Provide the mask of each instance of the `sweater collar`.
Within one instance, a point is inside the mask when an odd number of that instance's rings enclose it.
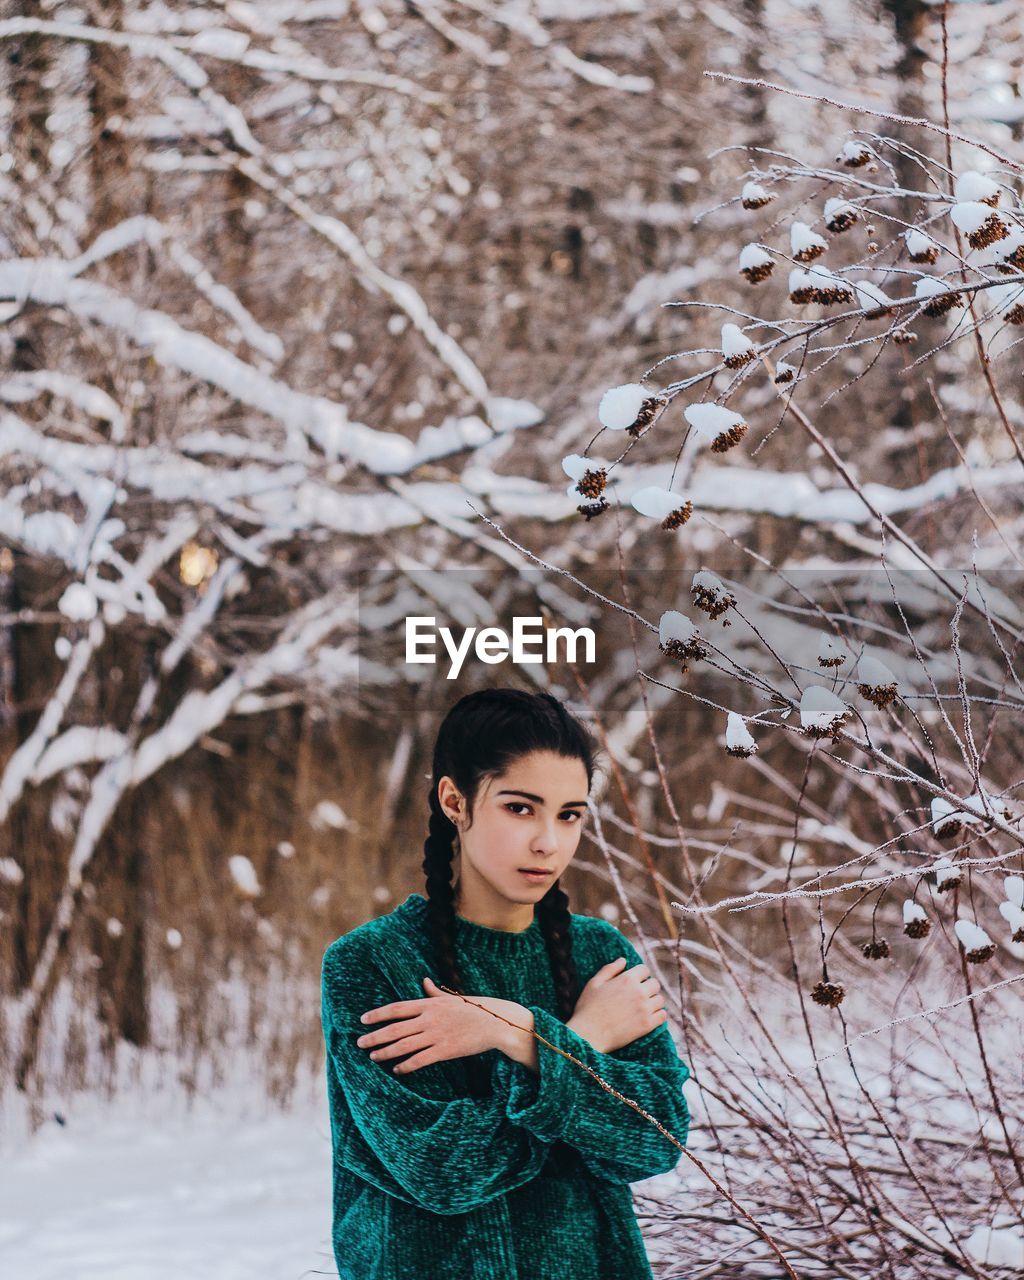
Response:
[[[544,948],[543,934],[536,913],[526,930],[513,932],[486,926],[455,914],[456,942],[460,949],[470,953],[481,952],[506,956],[513,956]],[[429,925],[429,911],[427,899],[421,894],[413,892],[397,910],[420,929],[425,930]]]

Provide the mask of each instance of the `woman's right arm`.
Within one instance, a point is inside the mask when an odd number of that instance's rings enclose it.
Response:
[[[534,1178],[545,1161],[551,1143],[510,1121],[507,1114],[508,1087],[487,1098],[458,1097],[449,1101],[427,1097],[393,1074],[386,1063],[373,1060],[355,1041],[367,1031],[360,1014],[395,1000],[396,993],[361,943],[342,940],[328,948],[322,966],[322,1016],[329,1070],[337,1083],[334,1122],[339,1131],[335,1157],[352,1172],[385,1192],[438,1214],[459,1214],[495,1199]]]

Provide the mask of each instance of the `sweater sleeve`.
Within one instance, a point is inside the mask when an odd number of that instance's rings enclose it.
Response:
[[[654,1125],[600,1085],[587,1071],[538,1041],[539,1074],[502,1054],[494,1071],[499,1094],[508,1096],[508,1118],[547,1141],[563,1141],[577,1150],[588,1169],[599,1179],[620,1183],[634,1182],[674,1169],[681,1153]],[[620,1093],[645,1110],[685,1147],[691,1118],[681,1087],[691,1072],[680,1058],[666,1022],[627,1045],[606,1054],[598,1050],[545,1008],[530,1005],[536,1031],[553,1044],[576,1057]],[[616,928],[607,961],[624,954],[630,966],[644,962],[630,942]]]
[[[543,1136],[512,1121],[506,1112],[508,1095],[493,1094],[487,1098],[461,1097],[447,1100],[428,1097],[390,1071],[395,1061],[375,1061],[355,1042],[362,1034],[387,1024],[364,1025],[359,1019],[363,1012],[400,999],[384,974],[360,948],[328,948],[322,967],[322,1020],[327,1049],[327,1071],[333,1075],[331,1097],[335,1161],[384,1192],[434,1213],[452,1215],[470,1211],[533,1179],[543,1165],[551,1144]]]

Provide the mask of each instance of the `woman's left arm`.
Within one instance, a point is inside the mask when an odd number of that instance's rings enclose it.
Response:
[[[503,1052],[494,1068],[501,1086],[508,1089],[507,1117],[547,1141],[559,1139],[578,1150],[586,1166],[599,1178],[621,1183],[638,1181],[675,1168],[681,1151],[650,1121],[600,1085],[589,1072],[539,1040],[534,1040],[537,1071]],[[524,1006],[533,1016],[533,1029],[546,1040],[577,1059],[623,1096],[630,1099],[655,1119],[684,1147],[688,1139],[690,1112],[681,1088],[692,1073],[679,1056],[667,1024],[663,1023],[634,1042],[608,1053],[599,1052],[589,1041],[540,1006]],[[619,933],[615,943],[630,965],[643,961],[626,937]],[[518,1043],[513,1051],[518,1059],[525,1056]]]

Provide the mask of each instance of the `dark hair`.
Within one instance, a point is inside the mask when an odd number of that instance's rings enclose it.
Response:
[[[505,772],[513,762],[534,751],[548,751],[584,763],[589,788],[593,780],[595,747],[586,729],[555,696],[509,688],[479,689],[461,698],[449,710],[438,731],[434,749],[429,800],[430,816],[422,866],[425,873],[429,920],[440,981],[465,995],[455,952],[455,888],[453,883],[454,825],[440,805],[437,788],[442,777],[449,775],[465,798],[469,817],[480,785],[485,779]],[[548,952],[561,1015],[567,1022],[579,997],[579,982],[571,946],[569,897],[556,879],[534,909]],[[466,1059],[471,1091],[476,1096],[485,1096],[489,1086],[482,1056]]]

